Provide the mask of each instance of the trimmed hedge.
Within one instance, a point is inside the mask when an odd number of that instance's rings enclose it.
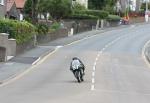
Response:
[[[75,15],[77,14],[78,15],[84,15],[82,16],[86,15],[93,16],[100,19],[104,19],[108,17],[109,13],[105,11],[99,10],[80,10],[82,11],[77,11],[76,10]],[[94,19],[95,19],[95,18],[94,17]]]
[[[109,15],[106,19],[109,21],[120,21],[121,19],[121,17],[117,15]]]
[[[108,17],[109,13],[105,11],[95,10],[88,10],[83,12],[87,13],[85,14],[96,16],[100,19],[104,19]]]
[[[16,39],[17,44],[23,44],[21,43],[27,42],[32,39],[32,38],[36,31],[36,27],[29,23],[25,21],[20,22],[22,21],[20,21],[7,19],[0,19],[0,32],[3,33],[7,33],[9,34],[9,38],[13,38]]]
[[[68,18],[71,19],[98,19],[98,17],[96,16],[84,14],[76,14],[72,15]]]

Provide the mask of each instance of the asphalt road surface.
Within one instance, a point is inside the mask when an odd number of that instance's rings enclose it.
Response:
[[[97,35],[58,49],[58,50],[51,55],[44,61],[40,64],[24,75],[19,77],[8,84],[0,87],[0,103],[150,103],[150,68],[146,64],[143,59],[142,54],[142,49],[144,45],[150,38],[150,24],[145,25],[133,26],[125,28],[114,30],[103,33]],[[85,81],[82,83],[77,83],[73,75],[70,71],[69,68],[72,57],[79,57],[84,63],[86,67]]]

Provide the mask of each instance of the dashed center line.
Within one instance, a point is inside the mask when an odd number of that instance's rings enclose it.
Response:
[[[97,55],[93,66],[92,77],[91,91],[94,91],[95,89],[95,75],[97,62],[101,54],[103,54],[104,51],[109,47],[122,38],[126,37],[128,35],[124,35],[122,36],[117,38],[111,42],[104,46],[104,48],[103,48],[99,51]]]

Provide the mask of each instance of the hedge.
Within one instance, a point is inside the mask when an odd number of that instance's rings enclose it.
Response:
[[[98,19],[98,17],[96,16],[84,14],[74,14],[70,16],[69,19]]]
[[[3,33],[7,33],[9,34],[9,38],[13,38],[16,39],[17,44],[21,44],[28,41],[32,39],[33,35],[34,35],[36,30],[35,26],[34,26],[31,24],[25,21],[21,21],[6,19],[0,19],[0,32]]]
[[[106,19],[109,21],[120,21],[121,19],[121,17],[117,15],[109,15]]]
[[[75,14],[80,15],[87,15],[94,16],[100,19],[104,19],[108,17],[109,13],[105,11],[101,10],[83,10],[79,11],[76,11]]]

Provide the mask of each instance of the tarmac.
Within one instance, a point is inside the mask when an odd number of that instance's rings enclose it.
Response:
[[[114,27],[105,29],[95,30],[90,31],[81,33],[76,35],[63,38],[58,39],[44,44],[40,44],[38,45],[34,48],[21,54],[22,55],[16,55],[18,56],[14,57],[8,61],[6,62],[0,63],[0,84],[2,84],[10,80],[15,77],[24,72],[34,65],[35,65],[43,58],[47,55],[54,51],[54,50],[59,48],[60,47],[67,45],[75,41],[77,41],[91,36],[106,32],[107,31],[114,30],[118,28],[123,28],[128,26],[120,26],[118,27]]]

